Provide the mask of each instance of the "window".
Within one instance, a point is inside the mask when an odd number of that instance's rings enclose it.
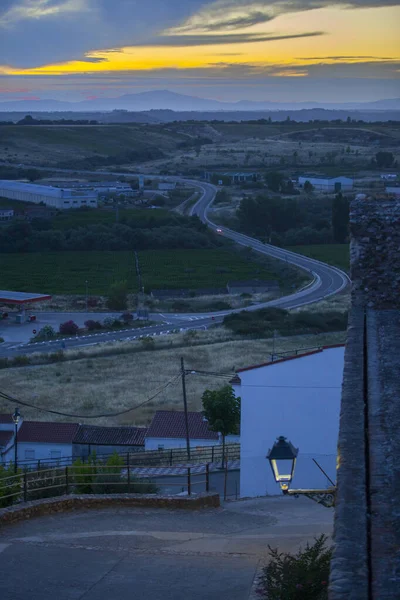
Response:
[[[50,458],[54,460],[62,458],[61,457],[61,451],[50,451]]]
[[[25,459],[30,460],[34,460],[35,458],[35,450],[33,449],[26,449],[25,452]]]

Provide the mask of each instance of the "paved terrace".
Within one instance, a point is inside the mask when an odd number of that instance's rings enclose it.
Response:
[[[332,534],[333,511],[318,505],[305,498],[296,499],[279,496],[226,503],[223,507],[216,509],[165,509],[120,507],[96,510],[85,510],[40,517],[0,528],[0,599],[5,600],[141,600],[248,600],[259,561],[266,557],[268,543],[283,550],[293,551],[320,533]]]
[[[339,442],[338,492],[335,520],[335,534],[336,550],[332,565],[330,588],[330,600],[382,600],[400,598],[400,402],[400,201],[393,200],[384,202],[354,201],[351,211],[351,241],[352,304],[346,349]]]

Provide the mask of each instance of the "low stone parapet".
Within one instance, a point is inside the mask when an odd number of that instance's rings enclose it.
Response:
[[[66,495],[48,499],[36,500],[0,509],[0,526],[11,524],[23,520],[45,515],[81,509],[95,509],[119,506],[132,507],[183,509],[216,508],[220,506],[220,498],[218,493],[205,493],[188,496],[170,496],[131,494],[93,495]]]

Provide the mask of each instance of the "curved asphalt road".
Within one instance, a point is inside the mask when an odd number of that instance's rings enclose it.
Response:
[[[222,228],[222,234],[240,245],[250,247],[255,251],[289,263],[308,272],[314,277],[310,284],[288,296],[249,307],[245,310],[255,310],[269,306],[291,309],[319,301],[340,292],[348,285],[350,281],[346,273],[337,268],[307,257],[268,244],[264,244],[258,240],[226,228]],[[164,335],[176,330],[205,329],[211,325],[222,322],[225,315],[242,311],[243,308],[210,313],[186,315],[165,315],[166,320],[174,322],[168,324],[154,325],[136,330],[131,329],[123,331],[103,333],[77,337],[65,340],[67,349],[87,346],[109,341],[130,340],[152,335]],[[207,217],[207,212],[215,197],[216,189],[212,184],[177,177],[145,176],[149,178],[188,182],[201,191],[201,197],[191,209],[190,214],[196,215],[213,230],[219,228]],[[26,345],[20,344],[16,345],[4,344],[0,345],[0,356],[13,356],[37,352],[52,352],[61,349],[61,342],[58,340]],[[104,174],[118,176],[122,173],[106,172],[100,172]],[[79,173],[85,174],[97,172],[79,171]],[[56,169],[61,172],[69,172],[63,169]]]

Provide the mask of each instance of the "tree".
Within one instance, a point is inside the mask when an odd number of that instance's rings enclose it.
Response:
[[[392,166],[394,162],[394,156],[392,152],[385,151],[381,151],[376,153],[375,157],[377,166],[380,168],[387,168]]]
[[[33,182],[41,178],[42,176],[42,174],[36,169],[28,169],[25,171],[25,175],[27,179],[31,182]]]
[[[349,202],[347,198],[343,197],[342,193],[338,193],[335,197],[332,203],[332,222],[333,238],[335,242],[340,243],[345,243],[348,236],[349,216]]]
[[[228,193],[226,189],[221,189],[219,190],[218,190],[216,195],[215,198],[214,203],[226,203],[231,201],[231,197],[229,193]]]
[[[314,187],[309,180],[306,180],[304,184],[303,188],[306,193],[311,193],[314,189]]]
[[[265,179],[268,186],[268,187],[271,191],[278,192],[280,191],[283,184],[285,178],[283,173],[282,173],[278,171],[271,171],[267,173],[266,172]]]
[[[127,281],[119,281],[112,284],[110,288],[107,301],[107,306],[112,310],[127,310],[127,300],[128,288]]]
[[[222,467],[224,466],[225,458],[225,435],[237,433],[240,422],[240,403],[241,399],[236,397],[232,387],[230,385],[226,385],[217,390],[207,390],[203,393],[202,400],[204,415],[208,421],[210,430],[218,432],[222,435],[222,440],[223,444],[222,451]]]

